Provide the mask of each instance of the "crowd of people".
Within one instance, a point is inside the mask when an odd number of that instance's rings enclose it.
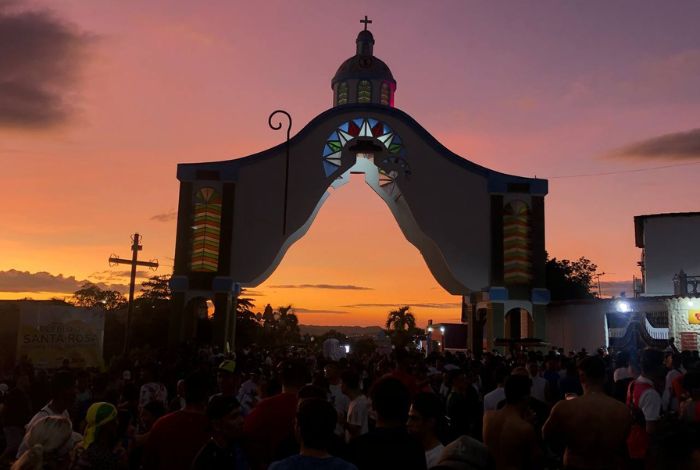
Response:
[[[475,358],[471,353],[422,353],[397,349],[390,353],[352,354],[334,361],[309,348],[287,347],[274,350],[248,348],[228,357],[206,348],[182,348],[175,350],[136,353],[114,362],[106,371],[72,369],[69,364],[49,374],[24,361],[0,378],[1,414],[3,431],[1,465],[11,469],[255,469],[483,469],[700,469],[700,361],[697,353],[647,349],[628,353],[541,351],[486,352]]]

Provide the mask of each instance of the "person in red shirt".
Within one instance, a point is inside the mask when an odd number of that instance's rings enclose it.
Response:
[[[308,380],[308,371],[302,363],[295,361],[283,361],[278,368],[282,384],[282,393],[260,401],[246,418],[244,426],[244,436],[247,444],[248,452],[253,468],[265,468],[273,461],[285,458],[298,452],[298,448],[295,438],[295,422],[298,400],[297,394],[299,390]]]
[[[206,409],[208,394],[208,377],[201,373],[194,373],[185,379],[185,407],[181,410],[166,415],[157,420],[151,430],[144,448],[143,466],[144,470],[189,470],[198,452],[210,438],[209,423],[206,413]]]

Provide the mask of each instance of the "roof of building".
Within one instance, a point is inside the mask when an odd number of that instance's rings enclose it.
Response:
[[[635,232],[635,245],[639,248],[644,248],[643,226],[645,221],[648,219],[659,218],[688,217],[700,217],[700,212],[680,212],[676,213],[663,213],[634,216]]]
[[[344,61],[338,69],[332,80],[332,84],[341,81],[349,79],[377,79],[391,82],[395,82],[392,74],[388,66],[382,60],[375,56],[365,57],[355,55]]]
[[[373,54],[374,37],[370,31],[364,30],[359,33],[356,41],[357,47],[356,54],[346,60],[341,64],[331,82],[332,87],[338,82],[350,79],[357,79],[378,80],[392,82],[395,86],[396,82],[387,64]]]

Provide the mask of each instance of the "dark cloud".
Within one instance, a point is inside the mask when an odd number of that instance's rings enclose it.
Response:
[[[168,222],[176,219],[177,217],[177,211],[173,210],[168,212],[154,215],[149,219],[152,220],[160,222]]]
[[[340,314],[340,315],[349,313],[348,311],[342,310],[315,309],[297,308],[295,307],[294,309],[293,307],[294,313],[300,313],[304,314],[309,313],[335,314]]]
[[[58,18],[49,10],[21,10],[17,2],[0,1],[0,126],[39,128],[49,127],[65,122],[74,111],[75,87],[80,77],[80,71],[87,55],[87,46],[93,38]]]
[[[290,289],[319,289],[342,290],[373,290],[372,288],[352,285],[343,285],[321,284],[299,284],[295,285],[279,285],[269,286],[269,288]]]
[[[260,297],[265,295],[257,291],[246,288],[243,288],[243,290],[240,296],[244,298],[249,297]]]
[[[653,159],[680,160],[691,160],[700,159],[700,128],[682,132],[672,133],[666,134],[630,144],[611,153],[611,157],[624,158]]]
[[[89,278],[94,281],[108,282],[109,281],[123,281],[123,277],[130,277],[131,271],[129,270],[107,270],[103,271],[97,272],[90,274]],[[136,270],[136,278],[148,277],[156,273],[148,271],[142,270]]]
[[[79,280],[72,276],[65,276],[61,274],[56,275],[46,272],[39,272],[33,273],[11,269],[7,271],[0,271],[0,292],[43,292],[72,293],[78,290],[85,284],[91,282],[87,280]],[[96,285],[102,289],[117,290],[124,293],[129,287],[120,283],[120,284],[97,282]]]
[[[407,302],[405,303],[366,303],[340,306],[344,308],[363,308],[371,307],[392,308],[396,308],[407,305],[414,308],[446,309],[462,307],[460,302],[452,303],[413,303]]]

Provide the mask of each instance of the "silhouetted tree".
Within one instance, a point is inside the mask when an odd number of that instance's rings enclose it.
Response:
[[[244,297],[246,289],[242,289],[236,305],[236,347],[241,348],[249,346],[260,341],[262,331],[262,327],[261,323],[253,310],[255,308],[253,299]]]
[[[150,277],[148,280],[143,282],[139,299],[150,301],[171,301],[172,295],[169,285],[171,275],[159,275]]]
[[[546,283],[547,287],[550,291],[552,300],[588,299],[596,297],[594,287],[594,276],[597,270],[597,266],[585,257],[580,257],[578,260],[572,261],[564,259],[548,258],[546,262]]]
[[[403,306],[396,310],[389,312],[386,323],[387,334],[391,337],[392,343],[397,347],[402,348],[406,346],[412,334],[416,333],[416,322],[415,317],[411,311],[410,313],[410,306]]]
[[[113,311],[125,306],[127,302],[124,296],[117,291],[111,290],[104,290],[92,283],[85,283],[80,289],[74,292],[72,299],[73,304],[80,307],[91,307],[103,308],[108,311]]]
[[[296,343],[300,341],[300,333],[297,316],[293,312],[293,308],[291,305],[278,307],[275,311],[268,303],[260,317],[263,327],[262,342],[268,345],[278,345]]]

